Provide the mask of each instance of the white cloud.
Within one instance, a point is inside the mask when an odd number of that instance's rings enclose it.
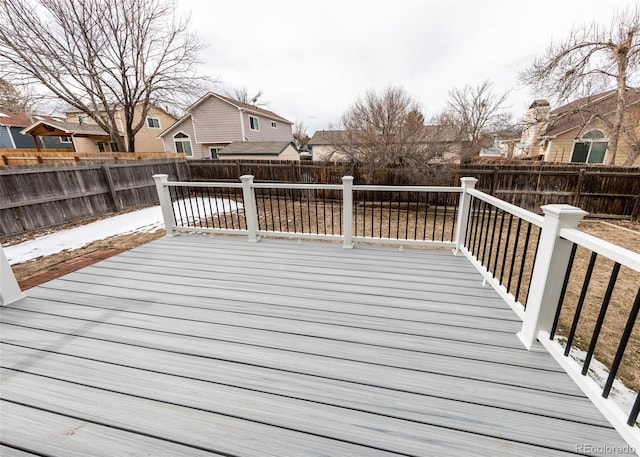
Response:
[[[210,46],[203,54],[203,72],[218,76],[226,88],[246,86],[251,91],[261,90],[275,112],[292,120],[303,120],[309,127],[310,134],[335,122],[356,97],[371,89],[379,90],[389,85],[401,85],[420,100],[427,113],[433,114],[444,108],[450,88],[475,85],[486,79],[494,80],[497,91],[513,90],[509,101],[515,117],[520,115],[533,98],[526,87],[518,87],[517,73],[543,52],[551,40],[564,37],[572,27],[596,19],[609,22],[615,7],[633,3],[629,1],[557,1],[553,2],[389,0],[367,1],[330,0],[214,1],[180,0],[180,11],[191,11],[193,29],[201,35]]]

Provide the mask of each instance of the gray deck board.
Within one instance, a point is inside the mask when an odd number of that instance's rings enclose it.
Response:
[[[576,443],[623,445],[622,439],[547,354],[524,351],[515,335],[520,325],[514,314],[490,288],[482,286],[480,277],[465,259],[442,251],[361,246],[347,251],[336,244],[271,240],[253,244],[243,238],[188,235],[158,240],[30,290],[29,297],[1,310],[2,442],[12,455],[114,455],[100,447],[103,442],[137,455],[203,455],[207,452],[234,455],[474,455],[575,455]]]

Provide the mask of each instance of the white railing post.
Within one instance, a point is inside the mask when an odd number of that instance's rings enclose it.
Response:
[[[345,176],[342,178],[343,184],[343,247],[349,249],[353,248],[352,236],[353,206],[353,191],[352,187],[354,178],[351,176]]]
[[[461,247],[465,245],[471,198],[468,192],[469,189],[474,189],[478,179],[471,177],[464,177],[460,179],[462,190],[460,197],[458,213],[457,227],[456,231],[454,255],[458,255]]]
[[[25,297],[20,288],[9,264],[3,249],[0,245],[0,306],[6,306]]]
[[[255,191],[253,187],[254,175],[244,175],[239,178],[242,182],[245,217],[248,233],[248,242],[258,242],[259,240],[257,235],[258,225],[257,206],[255,196]]]
[[[175,236],[176,230],[173,210],[173,206],[168,186],[165,185],[168,181],[168,174],[158,174],[152,176],[155,182],[161,208],[167,236]]]
[[[540,331],[550,331],[552,326],[569,260],[572,243],[559,237],[559,232],[565,228],[577,228],[579,221],[588,213],[576,207],[564,204],[542,206],[544,218],[529,290],[529,296],[527,297],[522,328],[518,336],[527,349],[538,347],[537,338]]]

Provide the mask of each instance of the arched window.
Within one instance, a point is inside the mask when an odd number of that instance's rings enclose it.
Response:
[[[183,132],[180,132],[173,136],[174,140],[175,149],[176,153],[183,153],[187,156],[192,158],[192,151],[190,139],[188,135]]]
[[[605,134],[601,130],[595,129],[586,132],[575,142],[571,159],[571,162],[596,163],[603,163],[604,161],[608,145]]]

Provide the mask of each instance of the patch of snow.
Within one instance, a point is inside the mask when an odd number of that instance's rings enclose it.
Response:
[[[609,397],[611,399],[628,415],[632,408],[636,399],[637,393],[626,386],[618,379],[615,379],[612,386]],[[591,379],[599,386],[603,389],[609,374],[609,369],[602,363],[593,357],[589,365],[588,374]],[[584,365],[587,353],[575,347],[572,347],[569,355],[577,362],[581,365]],[[557,342],[566,347],[566,338],[556,338]]]
[[[21,243],[3,248],[10,265],[21,263],[43,256],[47,256],[66,250],[78,249],[94,241],[105,239],[114,236],[134,233],[155,232],[164,228],[164,224],[161,209],[159,205],[100,220],[84,225],[66,230],[62,230]],[[243,205],[230,200],[216,199],[207,204],[201,199],[192,199],[174,201],[174,213],[179,224],[193,223],[199,219],[210,217],[216,214],[239,210]]]

